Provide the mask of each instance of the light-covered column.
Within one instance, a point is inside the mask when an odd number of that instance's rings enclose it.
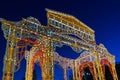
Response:
[[[115,67],[115,63],[113,63],[112,66],[112,70],[113,74],[112,75],[114,80],[118,80],[117,73]]]
[[[96,80],[104,80],[105,78],[104,79],[104,74],[102,70],[101,60],[99,56],[100,56],[100,54],[96,52],[94,52],[94,56],[95,58],[93,62],[94,73],[96,73],[94,75]]]
[[[79,59],[79,63],[77,68],[78,72],[78,80],[81,80],[80,73],[81,75],[80,70],[80,66],[81,64]]]
[[[74,68],[75,80],[78,80],[78,73],[77,69],[78,65],[77,67],[77,61],[75,59],[74,64]]]
[[[32,57],[30,52],[28,51],[27,50],[25,54],[26,54],[25,58],[26,56],[26,80],[32,80],[33,76],[33,69],[34,65]]]
[[[73,74],[73,80],[75,80],[75,73],[74,68],[72,68]]]
[[[5,24],[4,26],[4,22],[2,27],[4,31],[4,35],[7,41],[6,54],[5,52],[4,60],[3,75],[2,80],[14,80],[15,65],[16,63],[16,54],[17,56],[16,52],[17,44],[18,41],[15,34],[15,30],[12,25],[7,25]]]
[[[7,43],[9,47],[7,47],[6,53],[4,57],[4,65],[3,69],[4,67],[3,72],[3,76],[2,80],[14,80],[14,73],[15,69],[14,71],[15,67],[15,62],[16,62],[15,58],[16,60],[15,51],[16,47],[15,49],[14,46],[13,46],[9,43]],[[13,44],[14,44],[14,43],[13,42]],[[9,46],[10,45],[12,46]]]
[[[64,80],[67,80],[67,71],[66,67],[62,68],[64,69]]]
[[[77,69],[78,71],[78,80],[81,80],[80,75],[81,73],[80,72],[79,65]]]
[[[75,69],[75,62],[73,60],[72,72],[73,70],[73,80],[76,80]]]
[[[77,65],[75,69],[76,73],[76,80],[80,80],[80,76],[79,65]]]
[[[44,70],[45,73],[43,74],[47,74],[45,76],[46,79],[44,80],[54,80],[54,45],[51,39],[45,39],[46,43],[45,41],[46,47],[45,45],[46,50],[44,52],[45,56],[43,66],[42,70],[43,68],[45,71]]]

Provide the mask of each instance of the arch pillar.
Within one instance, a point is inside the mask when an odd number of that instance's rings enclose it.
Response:
[[[62,69],[64,69],[64,80],[67,80],[67,72],[65,71],[67,71],[66,67]]]
[[[15,48],[13,47],[8,47],[6,53],[4,57],[4,65],[3,69],[4,67],[3,71],[3,75],[2,80],[14,80],[14,76],[15,68],[16,59]],[[6,44],[11,45],[9,43]]]
[[[31,56],[32,52],[31,54],[28,50],[26,53],[26,62],[27,60],[26,65],[26,73],[25,80],[32,80],[33,76],[33,74],[34,64],[32,54]]]
[[[73,80],[79,80],[78,75],[78,71],[79,67],[77,65],[76,61],[73,61],[73,66],[71,67],[73,72]]]
[[[118,80],[117,73],[115,68],[115,64],[116,63],[112,64],[112,68],[114,79],[114,80]]]
[[[93,68],[94,70],[93,65],[93,63],[91,62],[87,62],[82,64],[81,64],[79,68],[80,74],[80,80],[82,80],[84,71],[84,68],[89,67],[89,69],[93,77],[94,80],[94,73]]]
[[[46,66],[45,61],[46,63],[45,53],[41,51],[39,52],[40,56],[40,63],[42,76],[42,80],[46,80]]]
[[[75,78],[75,73],[74,66],[72,66],[73,76],[73,80],[77,80]]]
[[[97,76],[98,73],[97,70],[96,65],[97,64],[93,63],[93,67],[94,73],[94,80],[99,80],[98,78],[98,74]]]
[[[117,73],[116,74],[115,64],[110,62],[107,60],[101,60],[102,69],[105,76],[105,68],[104,64],[106,64],[108,66],[113,78],[113,80],[118,80]],[[106,79],[105,78],[105,80],[106,80]]]
[[[79,67],[76,60],[75,61],[75,68],[74,66],[75,74],[75,79],[77,80],[81,79],[79,77],[80,74],[79,73]]]
[[[79,75],[81,75],[80,70],[78,65],[77,71],[78,69],[78,80],[81,80],[81,76]]]
[[[94,62],[94,68],[96,75],[96,80],[105,80],[104,74],[102,70],[101,60],[99,56],[100,56],[100,54],[96,52],[94,52],[95,58],[93,62]]]
[[[93,65],[89,67],[89,69],[93,77],[93,80],[95,80],[95,74],[94,70]]]
[[[77,64],[76,69],[76,80],[80,80],[80,75],[79,66]]]
[[[41,65],[40,63],[42,74],[42,80],[54,80],[54,46],[53,42],[49,39],[43,39],[45,40],[45,44],[47,45],[43,45],[46,47],[42,50],[42,54],[40,58],[41,62],[40,60]]]
[[[7,33],[3,33],[6,35],[4,35],[7,40],[7,46],[6,44],[7,48],[6,46],[6,52],[4,58],[4,62],[3,73],[2,80],[14,80],[14,76],[16,61],[16,57],[17,53],[16,52],[18,40],[15,35],[15,29],[10,28],[13,26],[8,26],[10,27],[9,30],[9,34]],[[6,36],[7,35],[9,36]]]
[[[47,73],[46,77],[47,75],[46,80],[54,80],[54,44],[52,40],[51,39],[47,39],[47,43],[49,44],[46,45],[46,49],[45,56],[46,54],[45,58],[46,62],[45,60],[46,69],[46,73],[47,71],[46,75]],[[43,62],[43,64],[44,64],[44,63]]]

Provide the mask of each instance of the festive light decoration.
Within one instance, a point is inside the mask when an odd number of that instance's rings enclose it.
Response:
[[[105,66],[103,65],[108,65],[109,68],[114,80],[118,80],[115,68],[115,56],[111,55],[104,46],[103,44],[97,45],[95,41],[95,38],[94,31],[86,25],[74,17],[70,15],[51,10],[47,9],[46,8],[47,13],[48,25],[46,26],[41,25],[39,21],[36,19],[32,17],[26,18],[28,19],[22,19],[21,21],[15,22],[8,21],[6,20],[1,18],[0,20],[2,23],[2,29],[4,33],[4,35],[7,41],[7,44],[6,53],[4,57],[4,63],[3,76],[2,80],[14,80],[14,73],[19,70],[20,65],[20,61],[24,58],[26,59],[26,80],[32,80],[32,75],[34,67],[34,63],[36,63],[40,65],[42,72],[42,80],[54,80],[54,64],[57,64],[61,66],[64,70],[64,80],[68,80],[67,77],[67,72],[65,72],[69,69],[72,69],[73,73],[73,80],[82,80],[84,68],[89,67],[91,74],[92,72],[93,78],[95,80],[105,80]],[[60,56],[55,50],[56,46],[62,47],[63,45],[67,45],[71,47],[76,53],[81,53],[79,57],[76,59],[71,59]]]

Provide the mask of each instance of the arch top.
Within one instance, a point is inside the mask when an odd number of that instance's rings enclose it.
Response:
[[[89,33],[94,34],[94,30],[89,27],[79,20],[73,16],[68,14],[63,13],[49,9],[46,8],[48,18],[53,18],[59,21],[62,20],[61,22],[66,23],[71,26],[77,29],[82,30],[86,32],[91,32]]]
[[[99,44],[98,46],[98,50],[102,53],[109,54],[111,55],[107,49],[103,44]]]

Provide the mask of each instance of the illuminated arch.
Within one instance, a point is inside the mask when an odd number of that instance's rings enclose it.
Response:
[[[26,65],[27,65],[26,74],[26,80],[32,80],[32,74],[34,67],[34,63],[38,62],[42,70],[42,79],[45,80],[54,80],[54,61],[58,61],[60,65],[64,68],[64,80],[66,80],[66,71],[67,67],[71,68],[73,72],[73,79],[76,80],[82,79],[82,77],[83,71],[85,67],[89,67],[91,73],[92,73],[94,80],[96,79],[103,80],[103,74],[99,75],[99,73],[105,73],[101,70],[102,68],[104,72],[104,67],[99,66],[100,64],[100,60],[104,58],[109,59],[103,56],[103,54],[106,54],[106,56],[110,57],[110,60],[115,60],[114,56],[106,53],[110,53],[106,49],[103,45],[98,46],[96,43],[95,39],[94,30],[93,30],[83,23],[74,17],[70,15],[51,10],[47,9],[48,26],[42,26],[38,20],[36,18],[30,17],[26,19],[22,19],[21,21],[15,22],[5,20],[0,18],[0,22],[2,22],[2,29],[4,33],[4,36],[7,41],[7,45],[6,52],[4,59],[3,79],[4,80],[14,80],[14,71],[15,73],[14,67],[20,65],[20,62],[23,57],[25,57],[27,62]],[[63,44],[70,46],[74,51],[78,53],[82,51],[86,51],[81,54],[77,59],[73,59],[61,57],[60,55],[56,54],[55,49],[56,46],[60,46],[65,45]],[[22,54],[20,58],[13,55],[19,55],[19,51],[17,52],[16,53],[16,48],[18,49],[23,48],[20,46],[16,44],[21,40],[26,42],[27,43],[24,47],[28,47],[26,46],[31,45],[32,48],[29,51],[25,49],[22,53],[21,51],[20,54]],[[101,63],[102,65],[107,64],[110,68],[110,70],[114,76],[114,80],[119,80],[117,79],[117,75],[115,72],[115,68],[113,72],[112,69],[116,67],[107,60],[102,60]],[[88,56],[92,56],[93,57],[88,58]],[[78,77],[78,72],[80,77],[79,79]],[[25,56],[23,55],[25,50]],[[73,34],[73,36],[71,35],[69,34]],[[16,71],[19,69],[18,67]],[[74,37],[76,36],[77,38]],[[87,53],[90,52],[92,53]]]
[[[112,69],[112,65],[107,59],[103,59],[101,60],[102,70],[105,76],[105,65],[107,65],[112,75],[112,78],[114,74]]]
[[[84,68],[88,67],[92,75],[94,80],[95,80],[94,73],[93,63],[91,62],[87,62],[85,63],[84,63],[79,66],[80,74],[80,80],[82,80],[83,76]]]

